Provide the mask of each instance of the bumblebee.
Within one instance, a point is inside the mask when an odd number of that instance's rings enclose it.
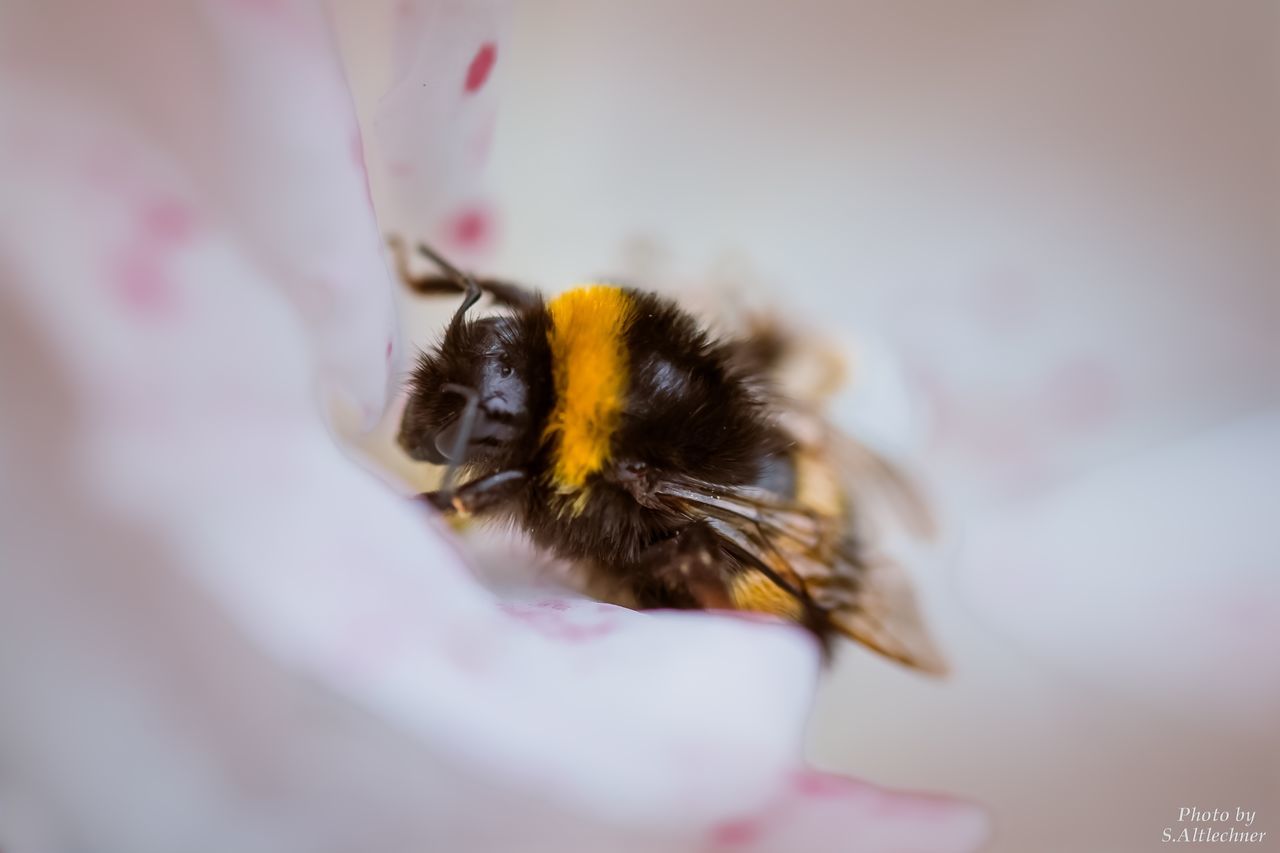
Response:
[[[420,497],[445,514],[510,520],[541,547],[581,568],[603,596],[635,607],[753,611],[791,620],[810,630],[829,654],[834,637],[845,635],[898,662],[934,674],[944,667],[922,627],[910,585],[900,568],[871,549],[858,497],[866,481],[888,482],[909,504],[916,501],[905,479],[869,451],[837,433],[820,414],[776,391],[771,375],[788,347],[784,337],[763,331],[736,339],[714,338],[690,313],[660,295],[614,284],[587,284],[550,298],[506,281],[473,278],[424,245],[416,248],[440,269],[436,274],[413,274],[404,242],[391,239],[398,275],[419,294],[462,293],[462,300],[437,347],[419,354],[398,436],[399,445],[414,459],[447,467],[441,488]],[[486,293],[501,311],[475,318],[470,311]]]

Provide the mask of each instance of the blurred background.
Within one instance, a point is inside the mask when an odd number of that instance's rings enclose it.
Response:
[[[1019,2],[541,2],[515,5],[503,52],[488,59],[501,102],[477,118],[448,163],[490,157],[478,190],[425,213],[402,203],[407,194],[448,190],[449,172],[415,177],[397,152],[379,148],[379,109],[410,81],[393,79],[388,51],[400,13],[390,5],[337,3],[337,24],[363,124],[375,205],[382,227],[430,237],[465,264],[553,291],[598,275],[627,278],[715,309],[747,296],[848,350],[855,380],[837,411],[842,423],[915,471],[937,507],[943,530],[934,544],[898,543],[955,670],[948,681],[928,682],[848,648],[824,683],[808,746],[814,763],[889,785],[952,792],[986,803],[995,817],[994,851],[1154,850],[1182,807],[1256,809],[1265,849],[1280,848],[1280,540],[1275,521],[1280,444],[1280,4],[1247,0],[1212,5],[1181,0],[1039,4]],[[431,474],[406,462],[389,443],[396,412],[362,446],[385,467],[423,485]],[[404,334],[427,346],[453,306],[406,302]]]

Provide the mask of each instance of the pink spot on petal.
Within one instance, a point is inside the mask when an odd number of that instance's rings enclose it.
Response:
[[[152,318],[168,316],[176,306],[170,284],[159,263],[157,256],[151,252],[134,250],[125,254],[115,263],[109,277],[110,285],[123,304],[136,313]]]
[[[386,360],[389,361],[392,359],[393,353],[393,342],[390,340],[388,340],[386,345],[385,356]]]
[[[711,840],[714,845],[729,847],[746,845],[756,841],[762,833],[762,827],[758,821],[746,819],[725,822],[713,828],[711,835]]]
[[[616,626],[612,621],[604,621],[587,624],[576,623],[565,615],[568,605],[560,602],[564,608],[550,608],[544,602],[531,605],[512,603],[503,603],[499,608],[511,618],[528,626],[548,638],[572,644],[579,644],[592,641],[614,633]]]
[[[148,237],[158,243],[172,246],[187,242],[195,229],[195,217],[190,207],[173,199],[158,199],[144,206],[141,215],[142,223]]]
[[[477,206],[464,209],[452,217],[446,225],[446,238],[453,248],[465,251],[477,251],[483,248],[491,241],[494,229],[492,216],[486,209]]]
[[[396,177],[407,177],[413,174],[415,170],[412,164],[406,161],[400,160],[395,160],[388,163],[388,169],[391,174]]]
[[[491,42],[485,42],[478,51],[472,60],[468,68],[464,86],[465,93],[473,93],[479,90],[486,82],[496,61],[496,45]]]
[[[853,793],[862,787],[858,782],[844,777],[811,770],[802,770],[794,774],[792,778],[792,784],[797,793],[805,796],[820,797],[845,796]]]

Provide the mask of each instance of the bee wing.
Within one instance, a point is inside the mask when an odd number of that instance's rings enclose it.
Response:
[[[883,504],[904,524],[909,532],[921,539],[932,539],[936,534],[937,527],[935,519],[914,481],[898,466],[866,445],[830,426],[827,438],[830,443],[829,453],[841,475],[842,484],[853,501],[860,505]]]
[[[945,675],[948,669],[945,659],[927,630],[909,577],[899,564],[886,558],[877,557],[860,562],[857,569],[857,579],[850,603],[830,611],[832,623],[844,634],[884,656],[926,673],[939,676]]]
[[[775,312],[754,311],[747,314],[731,350],[733,362],[744,376],[758,378],[755,389],[764,403],[777,414],[779,426],[795,444],[794,460],[823,470],[831,486],[819,485],[816,503],[821,504],[824,491],[846,506],[830,509],[846,513],[861,532],[880,520],[895,519],[917,538],[933,538],[937,526],[914,481],[897,466],[861,442],[843,433],[824,415],[835,393],[850,380],[850,352],[830,340],[824,340],[783,322]],[[801,494],[796,502],[814,507],[815,501]]]
[[[899,467],[863,443],[841,431],[810,406],[792,399],[774,398],[773,403],[779,413],[779,425],[793,442],[792,460],[798,471],[798,502],[806,505],[823,504],[831,514],[842,513],[864,534],[874,532],[873,522],[892,519],[902,523],[911,535],[928,540],[936,534],[936,524],[927,504],[911,477]],[[823,491],[838,496],[838,501],[822,497]]]
[[[815,616],[824,624],[879,653],[912,668],[939,676],[947,671],[944,660],[926,630],[908,577],[898,564],[883,558],[867,558],[852,539],[842,535],[838,520],[813,512],[757,488],[722,488],[711,484],[686,481],[667,484],[659,491],[668,505],[691,518],[703,519],[743,564],[743,571],[730,581],[730,596],[741,609],[765,611],[807,623]]]
[[[711,484],[688,480],[671,480],[660,485],[659,495],[687,508],[697,508],[697,514],[722,520],[736,527],[766,531],[774,536],[790,539],[808,547],[816,547],[821,541],[826,526],[821,515],[804,509],[765,490],[752,487],[722,487]]]

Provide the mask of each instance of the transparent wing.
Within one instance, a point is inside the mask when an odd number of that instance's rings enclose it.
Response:
[[[764,611],[814,625],[817,629],[838,632],[891,659],[927,673],[942,674],[947,667],[925,629],[908,576],[895,562],[868,554],[846,530],[841,517],[820,513],[757,488],[729,488],[687,479],[662,485],[658,495],[668,507],[692,519],[704,520],[742,564],[742,572],[728,580],[730,596],[740,609]]]

